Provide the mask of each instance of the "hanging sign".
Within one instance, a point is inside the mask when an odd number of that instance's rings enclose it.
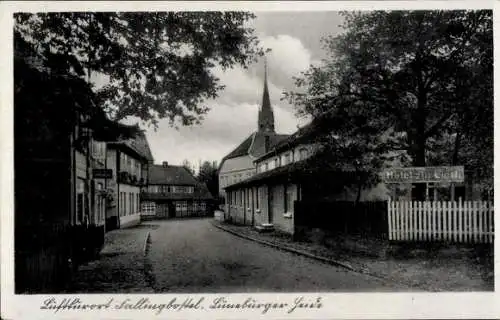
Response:
[[[113,175],[113,173],[112,169],[93,169],[92,173],[95,180],[96,179],[112,179]]]
[[[442,167],[418,167],[394,168],[386,169],[382,175],[382,180],[386,183],[436,183],[443,182],[441,183],[457,182],[459,183],[464,181],[464,166],[444,166]]]

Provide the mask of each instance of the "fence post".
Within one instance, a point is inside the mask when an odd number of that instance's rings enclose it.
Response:
[[[403,211],[403,226],[402,224],[403,229],[402,240],[408,240],[407,235],[408,237],[408,201],[406,201],[402,203],[404,208]]]
[[[483,214],[486,208],[485,204],[486,204],[485,202],[481,201],[480,204],[480,208],[478,212],[478,216],[479,236],[479,242],[484,243],[485,241],[484,237],[483,218]]]
[[[488,210],[488,214],[489,220],[488,218],[489,224],[489,243],[492,243],[494,240],[494,216],[493,211],[494,211],[493,207],[494,203],[492,202],[491,201]]]
[[[448,208],[447,217],[447,227],[446,225],[447,231],[447,238],[446,238],[448,242],[451,242],[452,240],[453,235],[452,218],[454,212],[452,208],[453,204],[453,201],[448,201],[447,204]]]
[[[478,205],[479,205],[478,201],[473,201],[472,206],[471,214],[472,220],[471,227],[472,225],[472,242],[477,243],[478,229],[477,223],[477,219]]]
[[[422,219],[423,213],[423,205],[421,201],[418,201],[417,203],[418,209],[417,214],[418,214],[417,218],[418,222],[417,235],[417,239],[420,241],[424,240],[423,239],[423,235],[422,231],[423,229],[422,224],[423,226],[423,217]]]
[[[396,233],[396,239],[399,240],[397,241],[402,240],[402,222],[403,206],[403,202],[401,201],[400,200],[397,204],[396,210],[394,215],[395,217],[396,225],[395,223],[396,229],[395,227]]]
[[[413,201],[410,202],[409,222],[409,230],[410,228],[409,240],[415,240],[415,227],[413,221],[415,215],[414,211],[416,207],[416,203]]]
[[[393,229],[392,223],[391,206],[391,200],[390,198],[387,202],[387,212],[388,230],[388,239],[391,240],[392,240],[392,227]]]

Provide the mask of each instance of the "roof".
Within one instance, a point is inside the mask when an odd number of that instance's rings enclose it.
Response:
[[[324,165],[318,165],[316,157],[311,158],[288,164],[268,171],[262,172],[240,182],[230,185],[224,189],[228,190],[261,183],[271,180],[281,179],[285,179],[289,181],[294,181],[310,179],[315,179],[319,174],[323,180],[328,175],[337,175],[340,173],[351,173],[355,170],[349,166],[345,166],[341,168],[335,166],[327,167]]]
[[[139,132],[135,137],[134,139],[129,139],[126,143],[132,148],[133,148],[145,157],[147,160],[152,162],[154,160],[146,137],[144,132],[143,131],[139,131]]]
[[[213,198],[208,189],[204,183],[197,183],[195,186],[194,193],[163,193],[165,194],[157,193],[142,193],[141,196],[143,200],[212,200]]]
[[[287,136],[279,141],[266,153],[264,153],[258,157],[258,160],[263,160],[273,156],[277,153],[281,152],[296,146],[301,143],[305,141],[309,140],[314,133],[314,127],[311,122],[305,126],[299,129],[291,135]]]
[[[267,133],[258,131],[254,133],[253,141],[247,153],[256,158],[261,156],[266,153],[266,137],[269,137],[269,147],[270,149],[282,141],[286,139],[290,135],[283,134]]]
[[[255,132],[249,136],[239,145],[225,157],[224,158],[223,160],[237,157],[241,156],[246,155],[248,154],[248,150],[253,140],[253,136],[255,135]]]
[[[170,165],[164,167],[163,165],[151,165],[148,170],[148,184],[181,185],[199,185],[198,181],[194,177],[187,169],[182,166],[178,166]]]
[[[221,165],[225,160],[242,156],[246,155],[250,155],[254,157],[259,157],[265,153],[265,144],[266,136],[270,137],[269,138],[269,147],[272,148],[273,146],[286,139],[289,135],[284,134],[268,133],[256,131],[249,136],[239,145],[232,151],[226,156],[221,160]]]
[[[151,163],[154,161],[146,136],[142,130],[138,130],[138,131],[133,138],[126,139],[115,141],[108,142],[109,145],[112,146],[125,148],[146,160]]]

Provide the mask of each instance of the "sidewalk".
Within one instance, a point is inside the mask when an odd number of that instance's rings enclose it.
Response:
[[[399,252],[383,257],[377,257],[331,248],[319,243],[292,241],[291,237],[276,232],[268,233],[260,233],[248,226],[237,226],[214,220],[214,226],[238,236],[262,243],[269,246],[307,256],[320,261],[358,272],[368,274],[394,282],[432,292],[447,291],[494,291],[493,254],[482,257],[478,257],[476,253],[469,250],[453,252],[452,254],[436,254],[435,252],[426,254],[418,254],[418,252]]]
[[[123,229],[114,230],[105,234],[105,242],[103,248],[100,253],[99,259],[80,266],[71,283],[65,291],[68,293],[152,293],[153,289],[148,284],[146,276],[145,251],[147,246],[146,242],[148,238],[151,226],[144,224],[139,226]]]

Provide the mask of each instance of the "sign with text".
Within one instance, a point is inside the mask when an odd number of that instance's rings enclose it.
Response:
[[[449,166],[447,167],[418,167],[394,168],[386,169],[383,173],[382,180],[387,183],[422,183],[441,182],[445,183],[454,182],[464,182],[464,166]]]
[[[112,179],[113,175],[112,169],[93,169],[92,173],[95,180],[96,179]]]

